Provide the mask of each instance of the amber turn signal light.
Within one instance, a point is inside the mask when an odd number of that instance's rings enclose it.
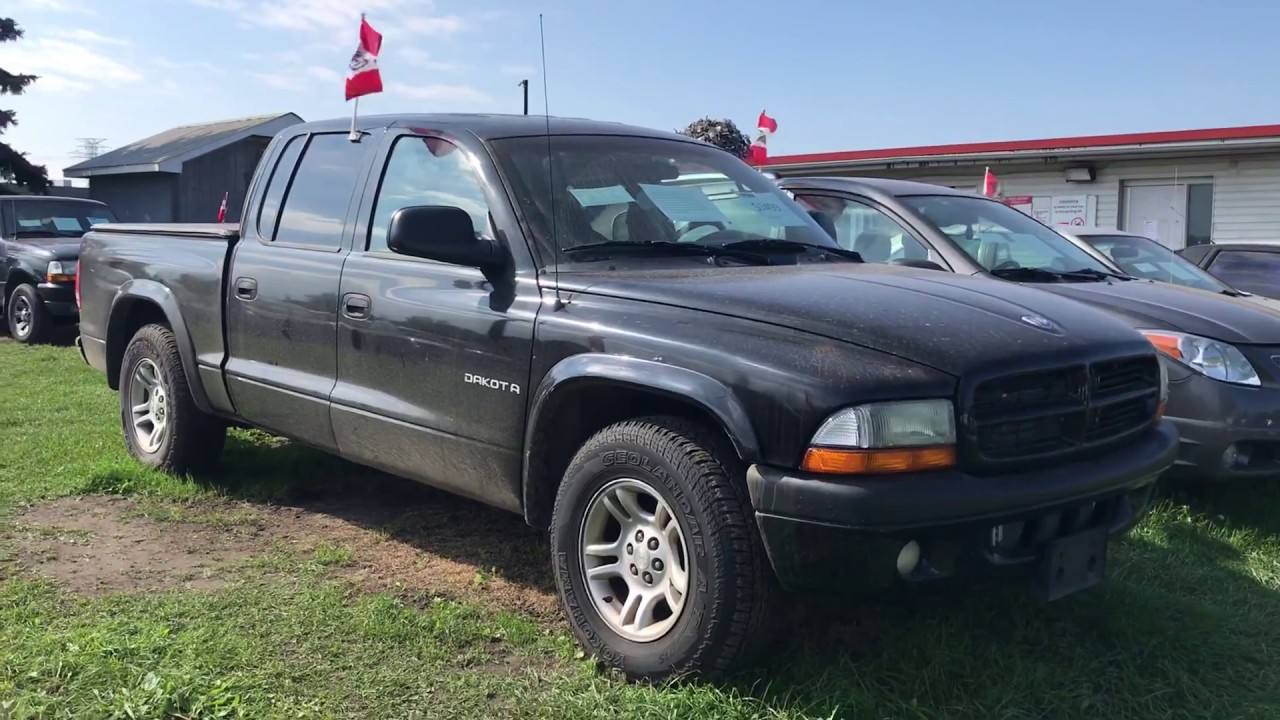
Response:
[[[925,471],[949,468],[955,465],[955,446],[948,445],[913,448],[875,449],[852,449],[816,447],[807,450],[801,466],[804,471],[828,474],[886,474]]]
[[[73,283],[75,280],[75,275],[59,274],[51,274],[46,276],[49,283]]]

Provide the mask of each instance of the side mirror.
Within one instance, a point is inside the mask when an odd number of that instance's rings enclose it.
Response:
[[[1139,254],[1138,249],[1133,247],[1121,245],[1117,245],[1109,249],[1110,257],[1117,260],[1124,259],[1129,259],[1136,258]]]
[[[902,258],[890,262],[890,264],[932,270],[946,271],[946,269],[938,263],[927,259],[919,258]]]
[[[451,206],[413,206],[399,209],[392,215],[387,232],[388,249],[398,254],[434,260],[457,265],[484,268],[502,264],[505,258],[499,245],[476,235],[470,214],[460,208]]]

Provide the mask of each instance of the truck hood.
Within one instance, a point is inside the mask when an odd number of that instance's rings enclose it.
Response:
[[[1103,346],[1118,353],[1148,352],[1152,346],[1123,322],[1081,304],[1013,283],[889,265],[844,264],[681,271],[634,272],[628,271],[561,277],[564,289],[688,308],[786,327],[880,351],[957,376],[979,367],[1001,366],[1016,357],[1047,361]],[[1036,326],[1039,317],[1053,324],[1048,330]]]
[[[79,255],[81,242],[79,238],[24,239],[18,240],[9,240],[5,242],[11,253],[33,260],[76,260]]]
[[[1111,311],[1128,322],[1134,327],[1180,331],[1235,344],[1280,344],[1280,312],[1262,303],[1182,286],[1143,280],[1030,285],[1042,290]]]

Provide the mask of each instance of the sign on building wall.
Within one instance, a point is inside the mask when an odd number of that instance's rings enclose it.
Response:
[[[1007,196],[1000,199],[1007,205],[1024,213],[1045,224],[1052,225],[1060,224],[1078,226],[1090,226],[1095,224],[1097,197],[1092,195],[1072,195],[1070,196]]]
[[[1084,226],[1091,224],[1088,220],[1088,197],[1084,195],[1075,195],[1071,196],[1053,196],[1050,214],[1050,224],[1057,225]]]

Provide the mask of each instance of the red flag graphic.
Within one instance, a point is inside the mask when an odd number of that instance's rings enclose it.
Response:
[[[217,223],[224,223],[227,209],[228,193],[224,192],[224,196],[221,202],[217,215]]]
[[[382,42],[382,35],[372,28],[362,15],[359,37],[359,44],[349,64],[349,73],[346,78],[345,89],[346,101],[369,94],[382,92],[383,88],[378,62],[378,56]]]
[[[777,130],[777,121],[769,116],[763,110],[758,119],[756,136],[749,148],[748,159],[750,163],[758,166],[763,165],[768,156],[767,149],[768,140]]]
[[[996,197],[999,192],[999,181],[998,177],[990,172],[989,167],[985,169],[983,185],[983,195],[990,197]]]

